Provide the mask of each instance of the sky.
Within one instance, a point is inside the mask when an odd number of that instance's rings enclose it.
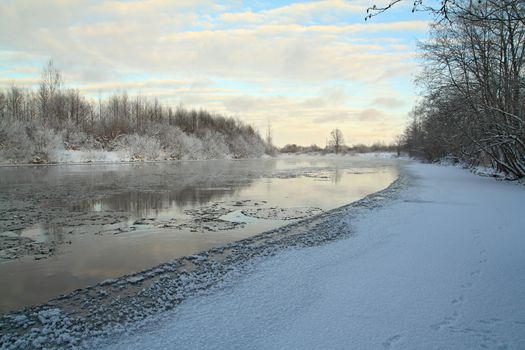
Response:
[[[132,1],[70,0],[0,0],[0,87],[15,85],[30,88],[39,82],[43,66],[51,59],[62,73],[67,87],[76,88],[91,98],[125,91],[129,94],[156,97],[167,104],[207,110],[240,119],[254,126],[265,136],[270,123],[274,142],[278,146],[293,143],[304,145],[316,144],[324,147],[330,131],[338,127],[343,133],[347,145],[390,141],[405,128],[408,113],[417,99],[417,91],[413,81],[418,71],[417,40],[425,40],[431,18],[425,13],[412,13],[409,0],[365,22],[366,8],[385,0],[258,1],[158,0]]]

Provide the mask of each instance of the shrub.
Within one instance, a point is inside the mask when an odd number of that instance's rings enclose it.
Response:
[[[162,159],[163,154],[161,145],[158,139],[145,135],[132,134],[130,135],[125,135],[118,138],[115,142],[114,148],[119,151],[128,155],[131,160],[157,160]]]
[[[0,158],[1,162],[14,163],[39,163],[41,162],[45,163],[49,161],[53,153],[63,149],[63,143],[61,137],[55,131],[35,122],[8,122],[4,119],[0,124]]]

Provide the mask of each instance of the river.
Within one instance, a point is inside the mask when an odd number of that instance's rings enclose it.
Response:
[[[389,157],[355,156],[328,157],[299,156],[252,160],[230,160],[144,163],[0,167],[0,313],[42,303],[52,298],[105,280],[145,269],[170,260],[254,235],[352,202],[385,188],[398,177],[397,160]]]

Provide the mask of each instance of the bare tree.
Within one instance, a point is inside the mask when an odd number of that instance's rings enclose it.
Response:
[[[21,89],[16,87],[17,86],[12,85],[7,93],[7,101],[8,109],[11,115],[14,120],[18,120],[22,118],[23,106],[24,95]]]
[[[404,140],[403,135],[396,135],[394,139],[394,144],[396,151],[397,157],[399,157],[401,156],[401,152],[403,148],[403,144]]]
[[[344,145],[344,140],[342,132],[337,128],[333,130],[332,130],[329,137],[328,143],[329,147],[333,148],[336,154],[338,154],[342,149]]]
[[[449,20],[436,23],[432,26],[430,40],[420,45],[425,61],[424,72],[419,81],[425,90],[425,97],[414,111],[414,119],[406,131],[406,142],[411,152],[431,160],[446,156],[453,156],[474,164],[490,162],[493,167],[515,177],[525,177],[525,21],[518,20],[525,11],[522,2],[502,0],[473,3],[463,12],[449,12]]]
[[[48,121],[50,113],[53,111],[54,105],[54,99],[61,88],[62,84],[62,78],[61,74],[58,69],[56,69],[52,60],[49,60],[47,64],[44,68],[42,74],[42,79],[40,83],[39,94],[41,113],[44,122]]]
[[[266,143],[270,146],[272,146],[273,142],[273,136],[271,124],[270,120],[268,120],[267,128]]]
[[[478,0],[474,1],[470,0],[442,0],[438,2],[427,0],[392,0],[381,6],[373,5],[367,9],[365,19],[368,20],[394,7],[398,4],[404,2],[412,2],[412,12],[427,12],[433,14],[439,23],[443,20],[450,21],[459,17],[466,18],[477,21],[499,21],[498,12],[503,9],[511,7],[516,10],[507,20],[521,22],[525,22],[525,13],[523,9],[525,5],[522,0]],[[480,7],[485,9],[480,11]]]
[[[7,106],[8,104],[6,94],[5,95],[3,91],[0,91],[0,120],[4,120],[6,118],[7,110]]]
[[[273,132],[270,120],[268,120],[267,126],[267,130],[265,144],[265,153],[269,155],[274,155],[277,153],[277,149],[273,144]]]
[[[21,89],[15,86],[0,92],[0,160],[28,162],[37,159],[44,162],[48,160],[47,152],[57,145],[70,150],[101,148],[108,150],[126,150],[139,149],[143,146],[149,150],[146,158],[166,156],[166,159],[193,159],[258,157],[264,154],[266,145],[263,139],[255,129],[239,120],[214,114],[204,110],[188,110],[181,107],[174,109],[155,98],[150,100],[144,96],[129,97],[125,91],[104,97],[99,93],[98,100],[91,100],[81,95],[77,89],[62,89],[62,76],[50,60],[43,70],[41,83],[36,91]]]

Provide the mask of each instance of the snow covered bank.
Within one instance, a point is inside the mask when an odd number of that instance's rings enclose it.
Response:
[[[117,349],[165,348],[320,349],[525,349],[525,244],[524,187],[477,176],[459,168],[416,164],[408,168],[414,179],[411,187],[390,205],[363,212],[356,218],[340,218],[346,225],[334,225],[332,229],[349,229],[356,234],[346,239],[315,247],[286,251],[265,261],[234,286],[204,297],[190,299],[135,335],[121,339],[109,347]]]
[[[52,152],[50,158],[53,163],[65,164],[69,164],[98,163],[114,163],[130,161],[130,157],[122,152],[107,151],[101,150],[90,150],[86,151],[76,150],[64,150],[60,151]]]
[[[492,348],[521,349],[525,347],[525,301],[522,296],[525,285],[525,245],[523,207],[525,200],[525,188],[516,184],[479,177],[459,168],[414,164],[389,188],[350,205],[247,239],[158,266],[150,270],[101,283],[96,286],[74,292],[44,305],[0,317],[0,348],[11,349],[71,347],[148,348],[246,348],[407,349],[465,349]]]
[[[195,152],[192,153],[188,151],[183,154],[183,152],[176,158],[171,157],[164,152],[159,152],[153,157],[135,156],[140,153],[124,149],[116,151],[109,151],[97,149],[75,150],[54,149],[48,151],[47,160],[41,164],[83,164],[144,162],[165,162],[182,160],[186,161],[191,160],[204,160],[235,159],[232,155],[227,153],[221,154],[207,154]],[[265,154],[252,154],[240,159],[253,159],[262,158],[264,159],[273,158],[294,159],[308,157],[317,157],[321,156],[326,159],[336,159],[344,157],[355,157],[365,159],[390,159],[397,158],[395,153],[381,152],[371,152],[367,153],[327,154],[316,153],[294,154],[279,154],[272,156]],[[38,162],[13,162],[9,160],[2,159],[0,154],[0,166],[14,166],[39,164]]]

